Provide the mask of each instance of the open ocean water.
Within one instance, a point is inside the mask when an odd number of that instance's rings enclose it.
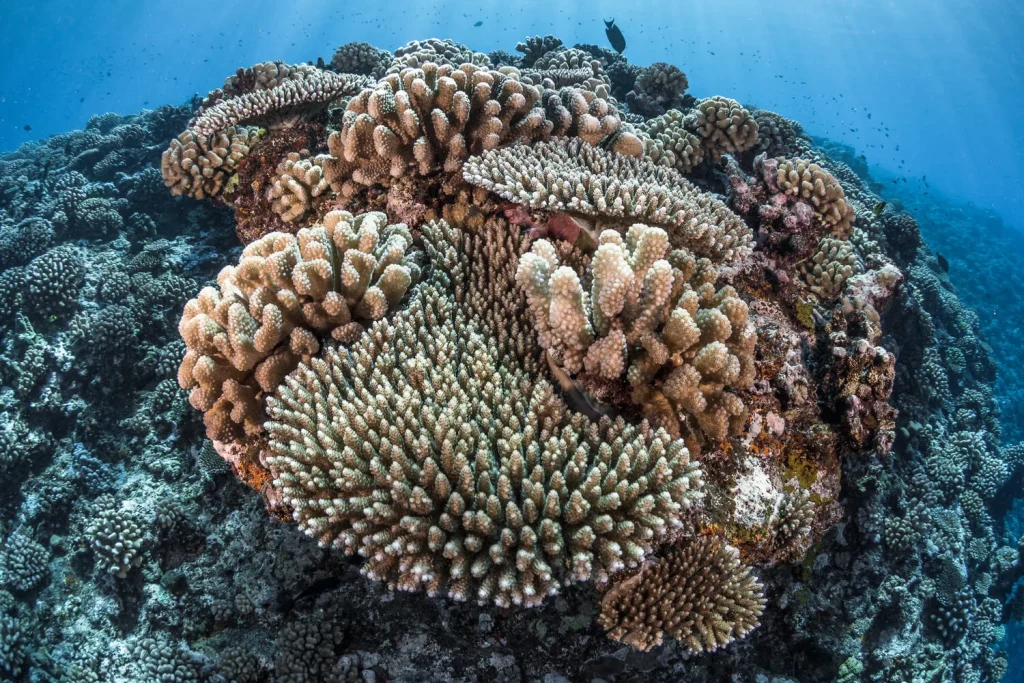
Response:
[[[0,672],[2,683],[417,681],[1024,681],[1024,275],[1024,141],[1019,122],[1024,100],[1024,6],[1002,0],[666,3],[560,2],[65,2],[0,5]]]

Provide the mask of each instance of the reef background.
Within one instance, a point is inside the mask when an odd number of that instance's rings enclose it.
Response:
[[[986,33],[985,45],[926,31],[928,25],[951,31],[962,2],[916,9],[930,14],[916,19],[922,32],[913,40],[896,41],[892,34],[910,18],[880,17],[872,3],[859,3],[825,18],[787,9],[771,18],[736,20],[745,12],[733,8],[728,17],[616,16],[631,44],[626,56],[639,65],[662,59],[679,64],[692,76],[691,92],[699,96],[721,91],[801,121],[831,155],[876,180],[871,187],[884,198],[899,201],[918,218],[925,241],[949,260],[949,278],[966,304],[977,310],[981,330],[999,367],[995,393],[1002,410],[1003,444],[1010,447],[1024,436],[1018,331],[1024,319],[1015,254],[1021,254],[1019,188],[1024,144],[1012,134],[1010,102],[1021,101],[1019,76],[997,76],[1021,65],[1020,47],[1001,48],[1000,34],[1022,24],[1023,18],[988,11],[964,32]],[[303,3],[287,7],[287,16],[243,12],[228,3],[217,12],[179,4],[178,13],[193,12],[190,21],[146,9],[146,15],[125,19],[126,3],[113,3],[100,12],[118,13],[119,20],[93,13],[86,19],[61,13],[60,2],[37,5],[54,24],[27,31],[18,7],[3,8],[4,48],[14,61],[0,83],[0,150],[12,149],[24,141],[83,126],[90,115],[112,110],[125,113],[182,101],[193,92],[204,92],[237,66],[272,56],[294,61],[327,57],[335,45],[358,39],[391,48],[408,38],[438,34],[472,44],[477,50],[506,49],[526,35],[554,33],[566,41],[604,43],[599,18],[556,9],[550,22],[540,16],[540,3],[520,3],[507,19],[488,9],[462,10],[451,4],[409,15],[405,26],[380,16],[338,9],[335,14],[305,12]],[[154,194],[153,202],[166,202],[166,225],[156,225],[156,235],[174,235],[173,221],[210,231],[198,241],[221,252],[215,264],[171,253],[171,261],[184,261],[188,276],[209,279],[231,245],[230,218],[211,210],[195,211],[186,219],[181,205]],[[488,633],[490,624],[473,609],[437,603],[438,622]],[[363,586],[347,609],[360,610],[359,601],[392,601],[390,609],[400,612],[407,596],[392,597],[373,586]],[[1008,628],[1009,681],[1021,670],[1024,635],[1018,626]],[[245,495],[237,485],[214,472],[212,499],[231,512],[230,497]],[[934,89],[911,90],[907,83],[928,84],[910,65],[893,63],[913,52],[935,74]],[[305,542],[294,529],[271,529],[263,522],[259,528],[287,538],[274,542],[281,554]],[[233,525],[251,529],[240,516],[260,517],[258,504],[236,502]],[[799,16],[803,39],[779,44],[776,37]],[[903,182],[897,159],[929,182]],[[316,555],[303,546],[287,562],[303,562]],[[162,24],[183,27],[163,33],[164,46],[154,41]],[[608,18],[617,12],[609,2],[595,6]],[[963,71],[966,63],[986,76],[975,80]],[[878,146],[898,139],[902,153]],[[942,50],[941,58],[927,59],[925,48]],[[888,138],[874,130],[874,122],[888,127]],[[236,35],[216,28],[231,24]],[[945,66],[957,61],[959,74]],[[1002,172],[991,172],[996,157]],[[225,606],[210,604],[211,614]],[[871,50],[875,42],[888,48]]]

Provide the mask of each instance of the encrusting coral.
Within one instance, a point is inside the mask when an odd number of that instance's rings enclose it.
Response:
[[[766,604],[760,582],[740,563],[737,550],[714,538],[699,537],[675,545],[636,576],[619,584],[604,597],[598,619],[610,637],[645,651],[661,644],[666,635],[676,639],[692,653],[713,651],[743,637],[757,626]]]
[[[319,350],[318,334],[349,342],[358,337],[365,323],[379,319],[396,306],[420,272],[411,249],[413,240],[405,224],[388,225],[385,214],[372,213],[356,216],[340,210],[327,213],[322,224],[301,229],[297,235],[272,233],[245,247],[238,265],[225,267],[218,276],[219,290],[208,286],[186,304],[179,328],[188,350],[178,372],[179,386],[190,391],[190,403],[204,413],[209,437],[222,441],[262,430],[262,395],[273,391],[287,372]]]
[[[683,444],[661,431],[634,428],[620,419],[588,424],[586,416],[571,412],[546,381],[529,378],[486,337],[456,298],[470,274],[458,268],[450,274],[436,261],[457,262],[443,225],[426,225],[425,232],[434,261],[431,279],[418,289],[410,305],[391,320],[379,322],[344,354],[332,349],[294,371],[268,401],[270,450],[267,461],[284,501],[293,508],[300,526],[324,543],[367,558],[364,573],[395,588],[506,605],[536,605],[567,582],[586,581],[605,583],[616,571],[637,566],[671,530],[682,527],[692,505],[700,498],[700,471]]]
[[[634,223],[624,237],[614,230],[602,231],[585,279],[590,289],[588,294],[574,269],[561,265],[552,243],[538,239],[520,261],[517,280],[525,290],[540,342],[570,374],[586,373],[610,381],[625,375],[634,393],[634,402],[643,406],[649,419],[676,435],[696,429],[712,440],[721,440],[741,427],[746,414],[742,399],[731,390],[747,389],[754,380],[753,358],[756,335],[748,319],[748,308],[732,287],[714,288],[717,272],[707,259],[696,260],[689,252],[679,249],[669,252],[668,234],[664,230]],[[672,411],[651,410],[667,400]],[[695,424],[684,428],[691,419]]]
[[[579,139],[536,143],[530,146],[520,145],[489,151],[469,159],[463,170],[467,182],[487,189],[508,200],[536,208],[628,222],[638,221],[666,227],[672,247],[687,248],[695,254],[721,262],[742,260],[751,251],[750,229],[721,202],[707,193],[698,190],[674,170],[656,165],[647,159],[630,157],[596,148]]]

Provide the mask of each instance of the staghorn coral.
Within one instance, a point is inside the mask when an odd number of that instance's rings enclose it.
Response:
[[[635,223],[624,238],[614,230],[602,231],[585,279],[590,285],[589,297],[574,269],[561,265],[552,243],[539,239],[520,261],[517,280],[526,293],[541,345],[571,374],[585,373],[596,378],[615,380],[625,375],[633,391],[633,401],[643,407],[648,418],[674,435],[695,430],[718,442],[741,427],[746,414],[742,399],[732,391],[748,388],[754,379],[753,355],[756,336],[746,305],[732,287],[714,288],[717,272],[706,258],[699,261],[683,249],[670,253],[666,231]],[[659,409],[667,403],[670,410]]]
[[[366,75],[378,79],[382,77],[392,62],[393,56],[389,51],[379,49],[365,42],[350,42],[337,48],[331,59],[330,66],[339,72]]]
[[[344,114],[342,130],[331,134],[328,144],[334,159],[324,163],[331,185],[345,196],[355,190],[350,184],[367,186],[401,177],[413,170],[423,177],[438,170],[459,171],[468,156],[514,142],[544,139],[551,135],[577,135],[595,142],[618,129],[619,122],[614,107],[591,92],[572,89],[544,92],[520,81],[514,73],[507,74],[466,63],[457,67],[427,63],[421,68],[405,68],[352,98]]]
[[[703,139],[702,145],[709,159],[716,161],[724,154],[734,155],[752,148],[758,143],[758,124],[748,110],[734,100],[719,96],[699,100],[693,112],[687,116],[687,126]]]
[[[398,588],[504,605],[536,605],[564,584],[576,581],[606,582],[617,571],[638,565],[671,530],[682,527],[687,511],[700,496],[700,471],[683,444],[664,433],[634,428],[620,419],[590,423],[583,415],[570,411],[545,380],[532,380],[480,332],[487,318],[469,314],[456,300],[472,273],[440,266],[459,263],[444,224],[424,227],[434,273],[393,321],[380,321],[344,355],[333,348],[291,373],[268,403],[270,450],[267,460],[277,488],[302,528],[325,544],[365,556],[364,574]]]
[[[684,116],[681,111],[673,109],[660,116],[651,119],[637,126],[638,132],[643,136],[645,156],[649,157],[655,164],[674,168],[683,173],[690,173],[704,160],[704,151],[700,137],[686,129]]]
[[[353,95],[368,84],[369,78],[353,74],[339,74],[307,66],[292,72],[278,83],[266,89],[253,90],[219,101],[200,112],[190,124],[189,129],[202,136],[213,136],[218,132],[233,126],[256,125],[271,129],[290,127],[325,108],[328,103],[343,97]]]
[[[757,626],[765,605],[761,584],[739,560],[739,552],[715,538],[699,537],[673,546],[634,577],[613,588],[603,599],[598,620],[612,638],[644,651],[661,644],[666,635],[679,641],[689,652],[713,651],[745,636]]]
[[[807,262],[801,263],[800,270],[804,280],[812,292],[823,299],[834,299],[842,293],[847,280],[863,271],[863,266],[849,241],[825,237],[819,241],[817,249]]]
[[[623,222],[639,221],[665,227],[673,247],[686,248],[696,255],[720,262],[739,261],[750,254],[752,238],[749,228],[723,204],[709,194],[698,190],[674,170],[657,166],[647,159],[639,159],[595,148],[578,139],[544,142],[489,151],[471,158],[462,172],[469,183],[489,190],[508,200],[539,209],[561,211]]]
[[[776,159],[778,167],[776,181],[778,187],[784,194],[804,200],[813,207],[815,218],[830,230],[834,237],[845,239],[852,233],[852,226],[856,217],[853,208],[846,200],[842,187],[832,174],[814,163],[803,159]]]
[[[304,150],[305,154],[297,152],[291,152],[278,164],[273,181],[267,192],[273,209],[286,222],[295,222],[306,216],[313,206],[313,200],[329,189],[329,184],[324,175],[323,165],[326,155],[308,159],[308,152]]]
[[[264,134],[263,130],[255,127],[238,127],[230,126],[207,136],[190,129],[183,132],[171,142],[161,159],[161,171],[165,184],[175,196],[189,196],[199,199],[219,196],[237,170],[240,163]]]
[[[209,286],[186,304],[178,329],[188,348],[178,372],[179,385],[190,391],[189,402],[203,412],[209,438],[221,441],[262,430],[262,395],[273,391],[281,379],[300,362],[320,350],[317,334],[330,335],[336,340],[351,341],[363,330],[360,321],[378,320],[397,305],[420,272],[411,251],[413,239],[405,224],[388,225],[384,213],[369,213],[356,216],[340,210],[327,213],[322,224],[301,229],[297,235],[271,233],[244,248],[238,266],[226,266],[218,276],[219,291]]]

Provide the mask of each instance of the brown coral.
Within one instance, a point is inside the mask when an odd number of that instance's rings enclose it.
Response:
[[[645,651],[660,645],[666,635],[677,640],[691,652],[713,651],[745,636],[757,626],[765,605],[761,583],[750,574],[750,569],[741,565],[736,550],[715,538],[699,537],[674,546],[636,576],[618,585],[603,598],[599,622],[608,632],[609,637]]]
[[[173,139],[161,158],[161,171],[165,184],[175,196],[183,195],[201,199],[218,196],[222,192],[243,159],[249,154],[250,150],[262,137],[263,130],[252,127],[229,127],[208,136],[189,129]]]
[[[186,304],[178,329],[188,348],[177,375],[180,387],[190,390],[190,404],[204,412],[209,438],[222,441],[262,431],[262,400],[300,360],[308,359],[320,349],[320,335],[329,335],[340,341],[353,341],[363,328],[359,321],[376,321],[397,305],[420,271],[411,257],[412,236],[404,225],[387,225],[384,214],[374,213],[357,216],[336,210],[326,215],[324,224],[300,230],[297,235],[272,233],[245,247],[237,267],[226,266],[218,276],[219,290],[208,286]]]

